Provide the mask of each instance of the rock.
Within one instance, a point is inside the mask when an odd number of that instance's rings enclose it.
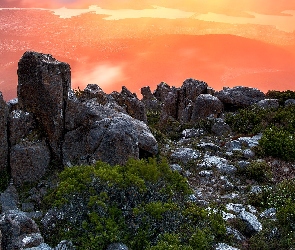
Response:
[[[214,120],[214,123],[211,128],[211,132],[218,136],[225,136],[230,134],[231,133],[231,129],[229,125],[222,119],[220,118],[218,118]]]
[[[197,147],[202,149],[216,152],[220,150],[220,147],[216,145],[213,143],[206,142],[202,142],[198,144],[197,143]]]
[[[75,248],[72,242],[67,240],[64,240],[60,242],[54,249],[55,250],[75,250]]]
[[[103,90],[96,84],[88,84],[84,90],[76,94],[80,94],[78,97],[82,102],[85,101],[95,98],[97,102],[103,105],[105,105],[107,102],[108,101],[107,94],[103,92]]]
[[[14,185],[12,184],[10,184],[4,192],[0,194],[1,211],[2,213],[11,210],[17,210],[18,208],[18,193]]]
[[[154,92],[154,97],[161,103],[163,103],[165,100],[168,94],[171,90],[170,86],[166,83],[165,82],[161,82],[157,87],[155,91]]]
[[[143,97],[141,101],[143,102],[147,111],[150,111],[159,112],[161,108],[161,104],[158,100],[152,93],[149,86],[141,88],[141,93]]]
[[[239,204],[229,203],[226,205],[226,209],[229,211],[232,211],[236,213],[242,213],[240,212],[245,211],[245,209],[243,205],[244,204]]]
[[[132,117],[136,119],[140,120],[146,123],[147,123],[147,119],[145,105],[137,98],[136,94],[133,94],[124,86],[123,85],[121,93],[115,92],[114,91],[111,95],[119,105],[125,108],[127,113]]]
[[[50,160],[50,152],[45,142],[43,141],[37,141],[33,142],[29,141],[23,141],[20,143],[15,145],[11,148],[10,159],[11,175],[16,185],[21,185],[25,182],[34,182],[40,180],[44,175],[49,166]]]
[[[93,99],[81,104],[84,108],[84,115],[88,119],[83,121],[85,125],[81,126],[74,130],[68,132],[65,136],[63,146],[63,156],[65,165],[80,164],[90,164],[98,160],[102,160],[111,164],[124,164],[129,157],[138,158],[155,155],[158,151],[157,143],[146,124],[125,114],[117,112],[114,110],[99,104]],[[68,115],[74,119],[75,119],[75,113]]]
[[[244,210],[240,212],[239,217],[246,223],[247,229],[246,228],[248,234],[252,235],[262,230],[262,224],[258,221],[257,217],[253,214],[245,211],[246,210]]]
[[[8,166],[8,154],[9,156],[8,149],[8,138],[7,132],[8,113],[8,107],[6,103],[3,99],[2,93],[0,91],[0,171],[6,171]]]
[[[110,245],[107,247],[107,250],[128,250],[128,248],[125,244],[119,243],[114,243]]]
[[[180,101],[183,102],[187,99],[193,101],[195,101],[198,96],[202,94],[206,94],[208,85],[207,84],[206,82],[197,80],[195,79],[189,78],[184,81],[183,84],[180,89]]]
[[[41,53],[26,51],[18,63],[18,86],[17,91],[19,103],[22,110],[34,114],[40,127],[44,132],[49,142],[54,159],[58,161],[62,161],[61,151],[61,147],[64,131],[64,121],[66,105],[67,105],[68,92],[71,86],[71,75],[70,66],[66,63],[60,62],[48,54],[43,54]]]
[[[199,152],[190,148],[178,148],[171,156],[171,158],[172,160],[180,162],[186,164],[191,161],[198,159],[200,156]]]
[[[202,170],[204,171],[200,171],[199,174],[201,177],[208,177],[213,176],[213,171],[211,170]]]
[[[284,105],[287,106],[295,105],[295,99],[289,99],[285,101]]]
[[[263,109],[269,109],[273,108],[275,109],[279,108],[279,100],[277,99],[266,99],[259,101],[257,104],[257,106]]]
[[[55,250],[49,246],[49,245],[45,243],[41,243],[39,246],[28,248],[23,249],[26,250]]]
[[[239,250],[239,249],[228,245],[224,243],[218,243],[215,248],[215,250]]]
[[[13,110],[15,110],[20,109],[18,101],[18,98],[14,98],[14,99],[9,100],[7,103],[9,111],[10,114]]]
[[[242,242],[246,240],[246,237],[242,235],[239,231],[231,227],[226,227],[226,233],[234,238],[234,240],[238,242]]]
[[[272,220],[276,219],[276,208],[270,208],[268,209],[267,209],[260,214],[260,218],[261,218],[274,219]]]
[[[215,96],[224,104],[226,109],[237,108],[244,108],[256,103],[264,99],[265,99],[265,94],[259,90],[255,88],[245,87],[237,86],[239,87],[229,88],[224,88],[220,91],[215,93]]]
[[[247,159],[249,159],[254,158],[255,154],[255,152],[250,149],[247,149],[243,151],[243,156]]]
[[[186,138],[191,138],[198,137],[202,135],[204,135],[204,133],[205,133],[203,129],[186,129],[182,131],[182,136]]]
[[[18,210],[10,210],[1,214],[0,221],[0,229],[3,233],[2,238],[2,247],[5,249],[21,249],[29,247],[39,246],[43,241],[41,234],[37,225],[33,220],[26,216],[26,214]]]
[[[10,145],[12,146],[17,144],[21,142],[21,140],[25,138],[30,135],[31,135],[32,139],[37,136],[36,130],[36,123],[34,118],[33,115],[27,112],[20,110],[14,110],[10,113],[9,118],[9,137]]]
[[[174,88],[169,92],[168,92],[163,102],[163,105],[160,117],[160,121],[165,124],[167,122],[164,122],[170,118],[168,117],[174,118],[172,119],[177,120],[178,118],[178,110],[179,104],[178,93],[178,89]]]
[[[182,172],[183,171],[182,167],[178,164],[171,164],[170,167],[173,171]]]
[[[223,111],[223,103],[216,97],[209,94],[200,94],[195,100],[193,109],[192,113],[191,122],[193,123],[197,122],[200,118],[206,118],[213,114],[214,117],[218,117]]]

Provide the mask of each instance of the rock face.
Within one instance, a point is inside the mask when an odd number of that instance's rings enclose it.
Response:
[[[37,225],[33,220],[26,216],[26,214],[18,210],[10,210],[2,214],[1,213],[0,224],[0,229],[2,232],[2,243],[3,249],[22,249],[37,246],[44,242],[43,238],[40,233],[39,229]]]
[[[66,133],[63,145],[64,164],[68,165],[85,163],[88,164],[98,160],[102,160],[112,164],[124,164],[129,157],[139,158],[145,155],[153,155],[157,153],[157,143],[146,124],[125,114],[116,111],[105,106],[100,105],[93,99],[83,103],[76,102],[76,105],[80,105],[84,111],[83,114],[87,120],[84,124]],[[73,112],[75,113],[67,113],[66,116],[74,120],[79,113]]]
[[[50,161],[50,152],[45,142],[43,141],[39,141],[35,142],[31,141],[24,141],[11,147],[10,160],[11,175],[16,185],[20,185],[27,181],[32,182],[37,181],[42,178],[48,168]]]
[[[216,97],[209,94],[200,94],[196,99],[194,105],[191,121],[195,122],[200,118],[205,118],[211,115],[213,115],[216,117],[220,115],[223,111],[223,105],[221,101]]]
[[[53,157],[58,160],[61,160],[61,143],[63,139],[64,127],[64,117],[68,92],[71,86],[71,75],[70,66],[66,63],[60,62],[48,54],[43,54],[29,51],[24,53],[18,64],[18,97],[20,106],[23,110],[34,114],[40,126],[45,133],[50,145]]]
[[[223,102],[226,107],[231,108],[243,108],[249,106],[258,102],[264,99],[265,99],[265,97],[264,93],[259,90],[255,88],[244,87],[238,86],[239,87],[229,88],[224,88],[224,89],[220,91],[215,93],[215,96]]]
[[[8,107],[7,105],[3,99],[2,93],[0,91],[0,171],[6,170],[8,165],[8,142],[7,131],[8,111]]]
[[[276,108],[275,109],[279,107],[279,103],[278,99],[265,99],[260,101],[256,104],[261,108],[266,109]]]

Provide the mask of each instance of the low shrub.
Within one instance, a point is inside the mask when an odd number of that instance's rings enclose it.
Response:
[[[289,99],[295,99],[295,91],[288,90],[286,91],[279,91],[271,90],[266,93],[266,97],[270,99],[278,99],[280,105],[284,105],[285,101]]]
[[[172,171],[165,160],[157,162],[156,159],[142,160],[130,160],[123,166],[112,166],[99,161],[95,165],[66,168],[59,176],[59,184],[45,199],[49,209],[53,205],[64,214],[63,219],[59,221],[57,226],[50,231],[44,232],[46,236],[46,241],[54,245],[63,239],[72,240],[78,249],[105,249],[108,244],[115,242],[123,242],[132,249],[163,249],[169,242],[173,241],[174,249],[198,249],[194,247],[198,245],[204,247],[199,249],[209,249],[216,240],[225,236],[225,224],[219,213],[210,213],[189,201],[188,196],[191,192],[186,179],[177,172]]]

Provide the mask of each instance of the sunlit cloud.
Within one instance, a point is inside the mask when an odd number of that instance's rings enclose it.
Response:
[[[94,66],[89,69],[80,70],[73,72],[72,81],[73,87],[76,88],[79,86],[79,88],[83,89],[84,88],[89,84],[96,84],[102,88],[104,90],[112,89],[112,85],[116,83],[126,79],[126,77],[123,72],[123,66],[121,65],[113,65],[110,63],[99,63],[98,65]]]

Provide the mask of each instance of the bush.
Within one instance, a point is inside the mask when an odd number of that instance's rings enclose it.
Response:
[[[290,90],[284,91],[279,91],[271,90],[266,93],[266,97],[270,99],[278,99],[280,105],[284,105],[285,101],[289,99],[295,99],[295,92]]]
[[[63,239],[72,240],[78,249],[104,249],[109,244],[115,242],[123,242],[132,249],[163,249],[169,242],[173,242],[174,249],[196,249],[192,245],[200,244],[205,247],[210,246],[219,238],[224,238],[225,232],[225,225],[220,214],[216,213],[210,213],[188,201],[188,196],[191,192],[186,179],[177,172],[172,171],[165,160],[158,162],[154,159],[147,160],[129,160],[125,166],[112,166],[99,161],[95,165],[66,168],[59,176],[60,180],[59,185],[45,198],[49,208],[52,204],[64,213],[64,217],[52,231],[44,233],[47,237],[46,241],[54,245]]]
[[[253,179],[259,182],[269,182],[272,176],[272,174],[270,166],[264,161],[252,161],[245,169],[241,170],[239,170],[240,173],[245,175],[247,179]]]
[[[295,160],[295,137],[294,139],[295,134],[291,133],[286,130],[279,128],[273,127],[265,130],[261,139],[259,142],[259,144],[266,155],[281,158],[288,161],[292,161]]]

